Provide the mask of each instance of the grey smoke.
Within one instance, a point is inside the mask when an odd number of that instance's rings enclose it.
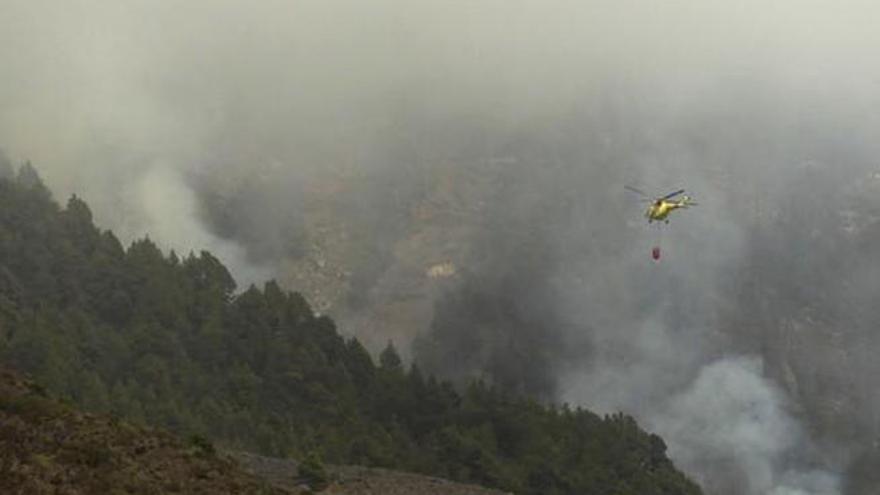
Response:
[[[630,411],[667,438],[674,458],[707,483],[732,493],[717,465],[743,474],[752,493],[835,493],[848,456],[865,449],[880,407],[870,383],[856,386],[861,402],[850,409],[858,429],[843,440],[814,439],[808,418],[822,415],[828,388],[845,390],[854,377],[877,369],[869,358],[843,359],[826,351],[836,341],[841,352],[878,348],[869,331],[877,316],[868,309],[878,290],[874,277],[870,178],[877,157],[878,7],[869,2],[761,1],[584,2],[492,1],[473,3],[386,1],[190,1],[185,3],[5,0],[0,18],[0,143],[15,161],[31,159],[60,199],[75,192],[92,204],[97,221],[128,240],[148,234],[169,250],[213,249],[245,283],[277,274],[278,267],[313,240],[302,238],[304,190],[325,177],[354,177],[359,189],[346,191],[333,206],[350,220],[353,235],[366,235],[372,272],[360,281],[366,291],[389,279],[387,254],[413,219],[397,208],[428,197],[434,172],[451,169],[486,181],[489,207],[481,213],[452,240],[435,233],[442,246],[471,242],[462,258],[470,278],[518,281],[537,309],[517,320],[526,323],[549,314],[553,325],[522,325],[520,337],[547,352],[534,362],[535,383],[555,383],[560,397],[602,410]],[[660,229],[645,228],[639,206],[621,188],[627,183],[658,192],[686,186],[702,204]],[[838,228],[837,205],[852,207],[843,197],[860,182],[868,184],[851,226],[853,242]],[[800,313],[820,301],[829,321],[815,321]],[[679,417],[708,422],[705,435],[695,435]],[[664,251],[661,264],[651,263],[647,250],[659,241]],[[748,296],[758,324],[737,313]],[[848,242],[845,264],[827,255]],[[481,372],[487,363],[476,360],[466,372]],[[540,281],[531,287],[518,269]],[[783,359],[781,348],[804,359]],[[466,193],[458,203],[477,206]],[[710,455],[719,465],[700,464]],[[827,329],[828,343],[815,337]]]
[[[710,493],[715,489],[739,485],[741,493],[799,494],[840,494],[839,478],[826,472],[806,470],[796,465],[792,467],[788,458],[797,456],[799,449],[805,449],[806,438],[799,423],[786,411],[784,394],[765,379],[760,360],[756,358],[739,357],[718,360],[705,366],[687,390],[670,398],[665,411],[651,420],[656,431],[663,431],[671,440],[671,454],[690,472],[703,473],[700,481]]]
[[[207,230],[200,220],[196,193],[175,168],[167,164],[156,163],[151,166],[124,192],[133,207],[127,222],[136,222],[137,227],[131,227],[124,233],[145,232],[162,246],[184,253],[206,249],[210,251],[234,268],[237,282],[241,285],[246,286],[251,283],[260,284],[271,277],[272,273],[268,267],[252,263],[248,260],[243,247],[239,244],[216,237]]]

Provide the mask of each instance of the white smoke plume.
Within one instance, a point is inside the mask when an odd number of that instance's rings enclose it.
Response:
[[[702,473],[700,480],[710,494],[715,486],[724,486],[722,480],[739,485],[740,493],[781,495],[786,494],[834,495],[840,493],[839,480],[836,476],[820,471],[802,471],[788,465],[807,444],[800,424],[788,413],[784,394],[765,379],[759,358],[738,357],[720,359],[703,367],[692,384],[680,394],[671,396],[664,411],[651,419],[651,425],[669,438],[671,455],[689,472]]]
[[[268,267],[256,265],[248,261],[244,250],[240,245],[217,237],[208,232],[200,220],[196,196],[176,169],[166,164],[157,163],[146,169],[125,194],[128,200],[129,212],[123,232],[132,236],[145,232],[160,245],[183,254],[208,250],[235,270],[236,280],[240,287],[246,287],[251,284],[260,284],[272,277],[272,270]]]

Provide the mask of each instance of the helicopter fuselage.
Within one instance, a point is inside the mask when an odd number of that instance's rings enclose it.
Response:
[[[654,221],[665,221],[672,211],[681,208],[686,208],[692,204],[689,197],[685,196],[680,200],[676,201],[672,200],[658,200],[651,204],[648,208],[645,215],[650,223]]]

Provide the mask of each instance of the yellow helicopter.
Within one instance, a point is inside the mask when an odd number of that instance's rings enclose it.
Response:
[[[679,190],[658,198],[653,199],[646,193],[636,188],[626,185],[625,189],[636,193],[644,197],[643,201],[650,202],[650,204],[645,212],[645,216],[650,224],[655,221],[663,221],[665,224],[669,222],[668,217],[672,211],[698,205],[692,200],[690,196],[686,195],[677,200],[673,198],[684,193],[684,189]]]

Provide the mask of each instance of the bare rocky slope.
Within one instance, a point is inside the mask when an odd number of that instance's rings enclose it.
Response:
[[[506,492],[476,486],[458,483],[443,479],[383,469],[354,466],[327,466],[328,485],[321,493],[344,495],[502,495]],[[296,460],[271,458],[245,453],[235,453],[235,457],[248,471],[269,481],[273,486],[299,493],[307,492],[309,488],[300,472],[300,464]]]
[[[306,248],[297,256],[281,261],[281,282],[302,293],[316,310],[332,315],[342,329],[352,329],[368,348],[378,352],[391,338],[405,356],[409,355],[411,342],[428,331],[437,299],[458,284],[472,259],[474,239],[487,230],[508,228],[491,222],[486,206],[502,185],[504,168],[512,159],[499,159],[452,167],[439,163],[419,171],[426,179],[401,190],[392,187],[375,190],[360,176],[338,172],[327,172],[308,181],[302,192]],[[353,206],[364,202],[383,213],[383,219],[363,219],[352,212]],[[390,196],[385,208],[371,206],[377,196]],[[386,222],[394,226],[382,228]]]

